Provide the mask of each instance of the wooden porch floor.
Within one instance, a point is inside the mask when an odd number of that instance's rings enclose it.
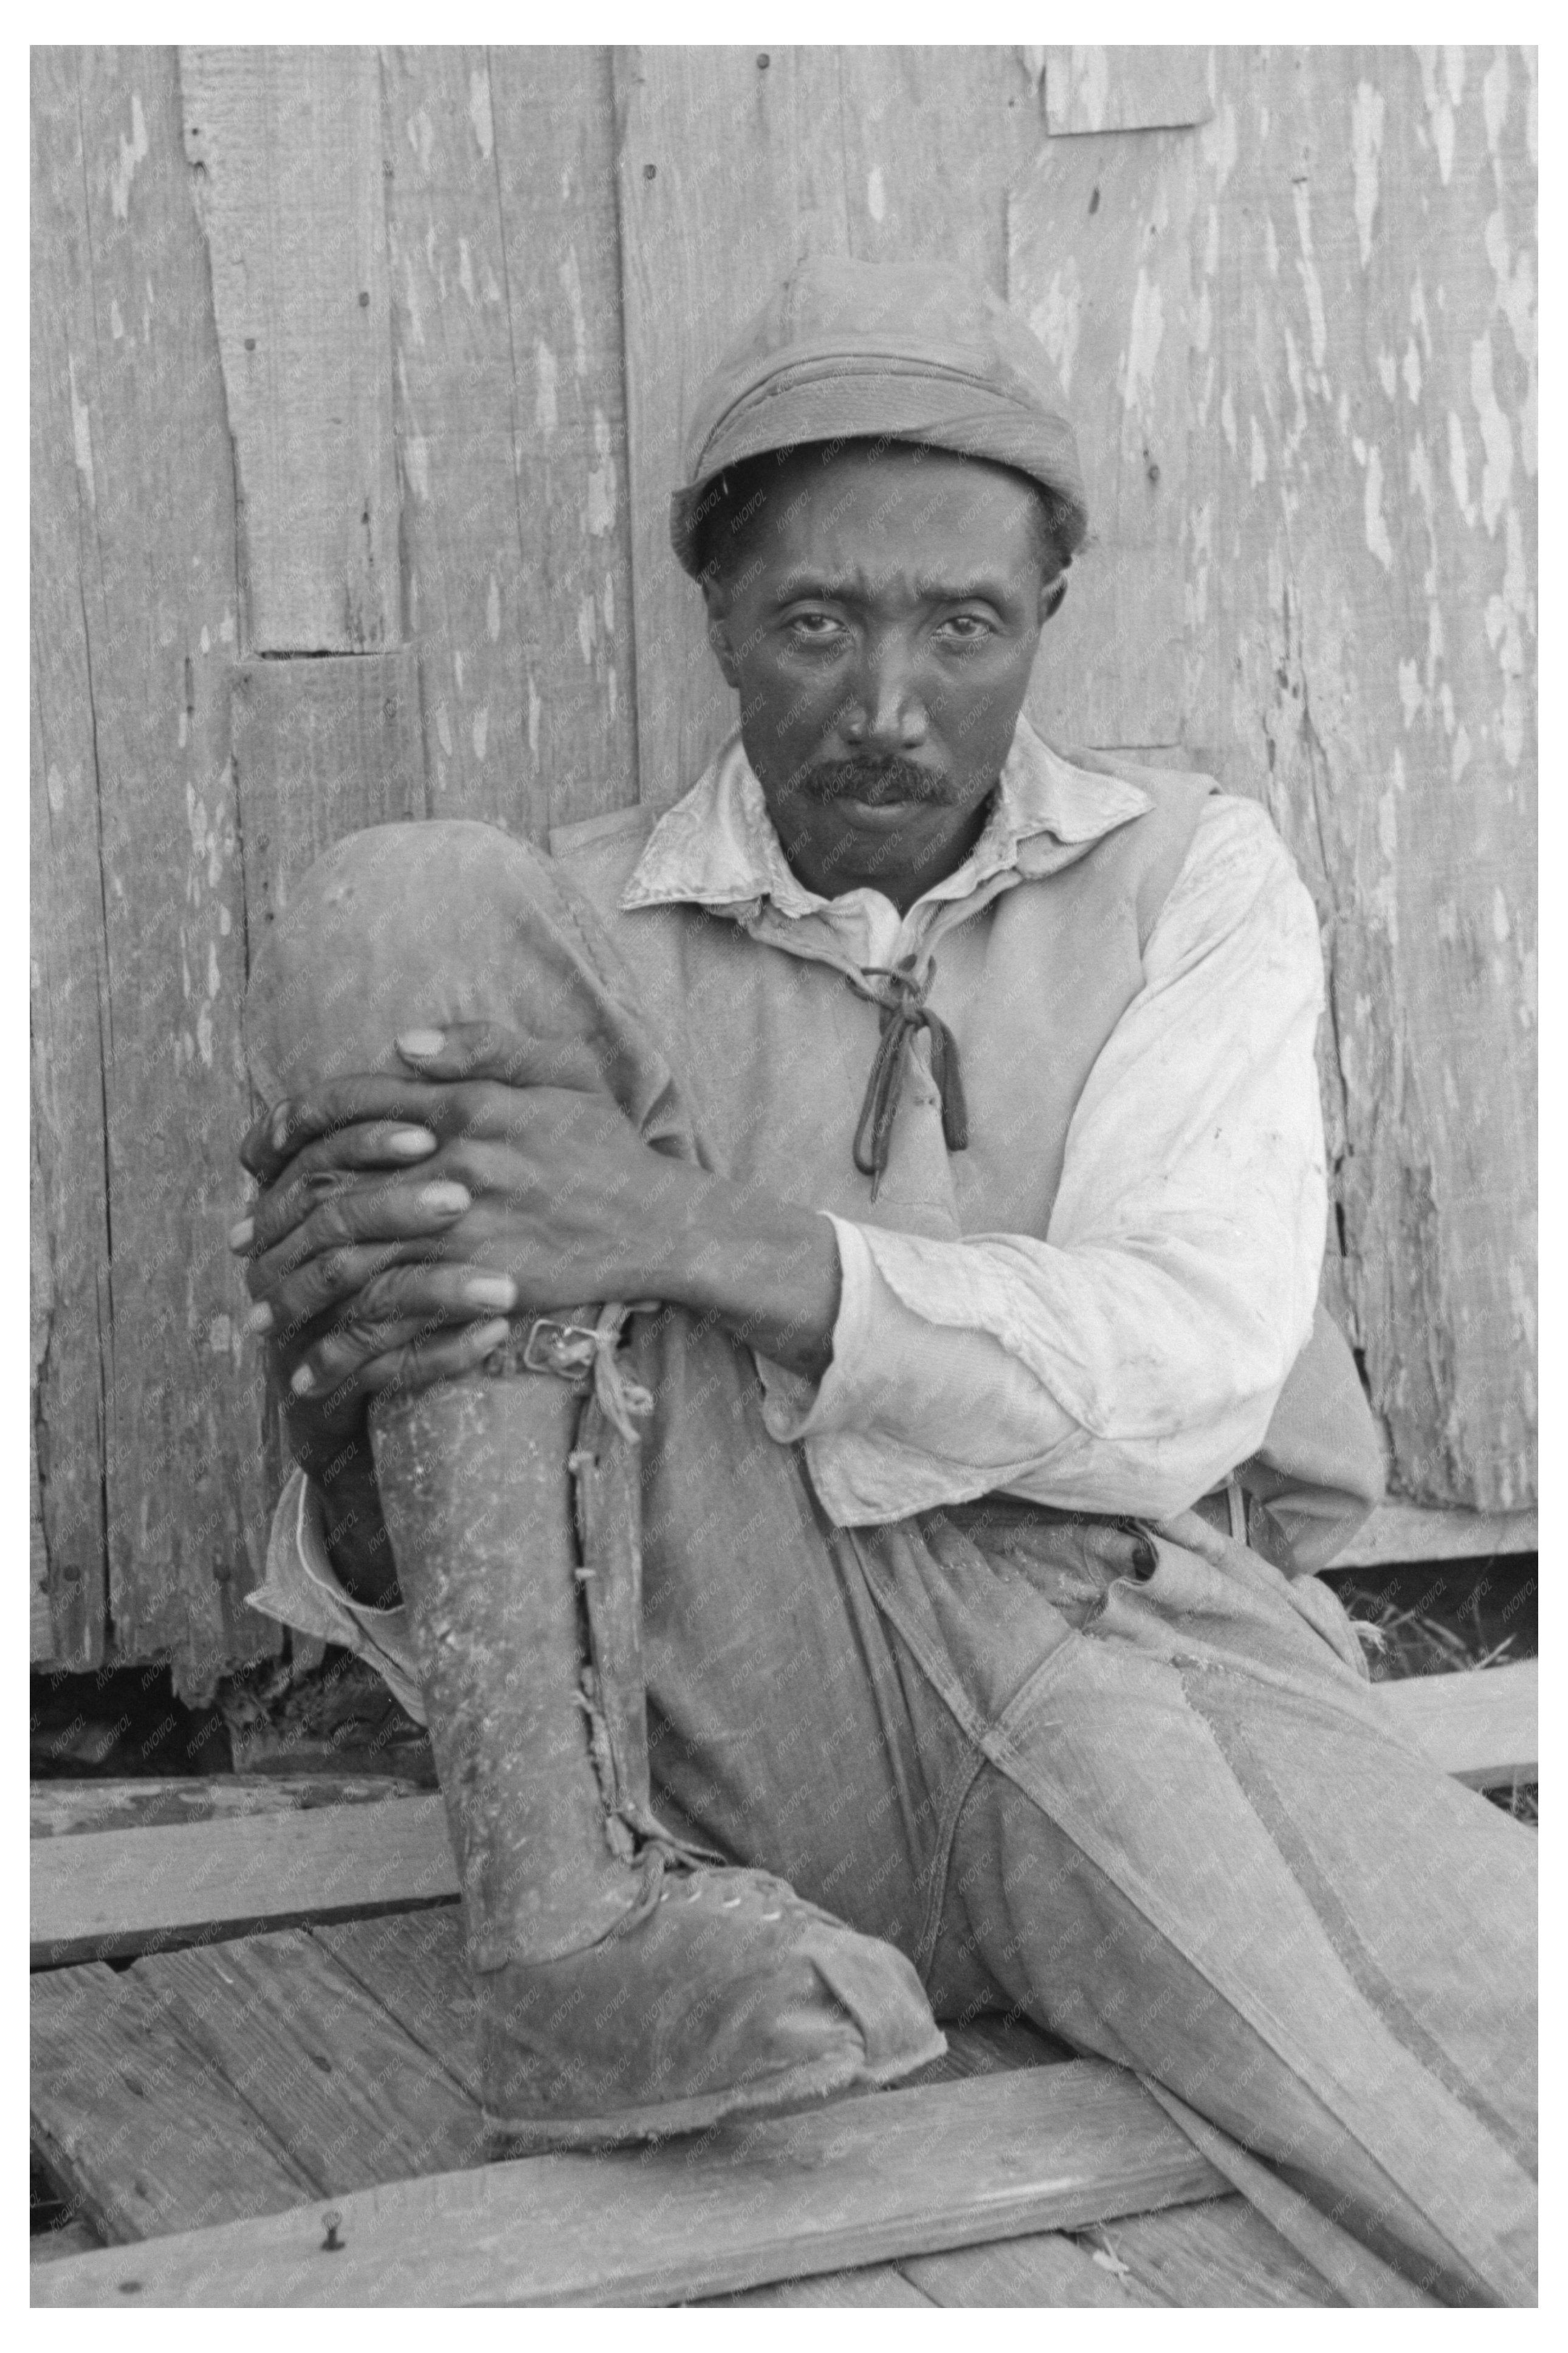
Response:
[[[948,2029],[949,2053],[907,2085],[637,2150],[485,2163],[474,2018],[439,1801],[387,1781],[336,1782],[312,1778],[39,1787],[33,1792],[33,2150],[67,2205],[64,2226],[32,2242],[35,2304],[638,2303],[767,2306],[1279,2306],[1428,2303],[1255,2162],[1205,2142],[1200,2120],[1173,2116],[1126,2071],[1074,2055],[1024,2022],[985,2018]],[[1449,1681],[1477,1685],[1450,1767],[1481,1781],[1533,1759],[1533,1668]],[[1484,1695],[1499,1721],[1478,1730],[1472,1710]]]

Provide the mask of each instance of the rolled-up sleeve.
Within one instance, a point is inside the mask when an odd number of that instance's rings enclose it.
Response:
[[[1321,955],[1313,905],[1266,815],[1245,800],[1211,799],[1144,952],[1144,984],[1098,1057],[1074,1115],[1047,1238],[990,1233],[943,1242],[835,1219],[843,1281],[830,1368],[815,1389],[771,1376],[765,1414],[776,1438],[802,1440],[819,1500],[840,1525],[866,1525],[1000,1490],[1066,1508],[1162,1515],[1188,1506],[1260,1445],[1287,1375],[1310,1330],[1325,1230],[1327,1185],[1313,1040],[1322,1001]]]

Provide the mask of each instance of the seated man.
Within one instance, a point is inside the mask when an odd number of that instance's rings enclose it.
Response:
[[[1527,2302],[1533,2292],[1533,1840],[1381,1728],[1354,1630],[1311,1574],[1378,1493],[1377,1448],[1346,1349],[1313,1314],[1327,1206],[1313,1042],[1322,988],[1313,908],[1263,812],[1198,777],[1058,756],[1020,716],[1036,650],[1087,528],[1076,450],[1040,347],[995,300],[944,270],[803,264],[731,353],[700,404],[671,529],[742,712],[738,733],[663,819],[588,828],[554,860],[475,824],[384,827],[337,845],[297,888],[258,956],[246,1019],[264,1117],[245,1149],[266,1189],[236,1232],[280,1377],[295,1457],[258,1604],[372,1657],[431,1731],[461,1870],[492,2123],[512,2147],[615,2142],[911,2071],[942,2047],[934,2018],[1015,2007],[1079,2048],[1130,2065],[1269,2159],[1364,2237],[1453,2297]]]

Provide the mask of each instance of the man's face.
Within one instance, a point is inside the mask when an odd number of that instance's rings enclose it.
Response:
[[[868,882],[904,907],[963,859],[978,835],[1024,701],[1049,593],[1038,553],[1034,501],[1026,483],[1005,470],[942,453],[897,446],[846,449],[826,462],[811,451],[782,467],[727,586],[709,592],[710,635],[726,678],[740,691],[743,744],[792,866],[806,885],[827,896]]]

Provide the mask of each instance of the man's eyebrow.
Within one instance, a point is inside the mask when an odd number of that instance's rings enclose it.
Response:
[[[836,575],[804,565],[784,575],[774,585],[772,595],[773,604],[782,604],[803,596],[814,596],[827,600],[849,602],[865,594],[868,586],[862,575],[854,574]],[[917,574],[913,584],[916,596],[926,602],[956,602],[983,599],[1000,604],[1008,600],[1011,583],[1001,574],[980,573],[965,579],[943,581],[933,576]]]

